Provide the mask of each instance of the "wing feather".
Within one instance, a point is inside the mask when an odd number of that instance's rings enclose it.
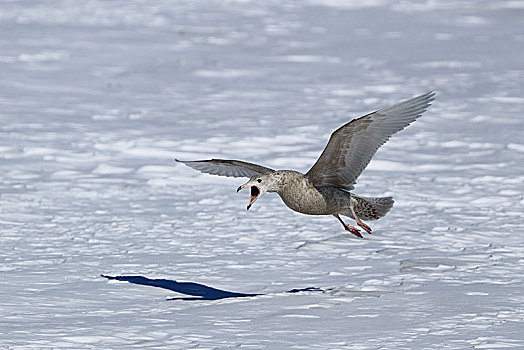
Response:
[[[251,177],[256,175],[269,173],[275,171],[272,169],[255,164],[237,160],[211,159],[212,160],[181,161],[175,158],[175,160],[201,172],[215,175],[231,177]]]
[[[358,177],[369,163],[379,147],[389,140],[392,135],[403,129],[419,117],[426,111],[434,99],[435,93],[430,92],[377,111],[351,121],[333,132],[326,147],[317,161],[306,175],[315,186],[335,186],[348,190],[352,189]]]

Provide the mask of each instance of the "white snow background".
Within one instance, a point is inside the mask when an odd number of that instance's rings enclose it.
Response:
[[[232,349],[405,349],[524,348],[524,24],[524,1],[309,0],[305,1],[1,1],[0,7],[0,347],[12,349]],[[371,224],[375,231],[361,240],[347,234],[334,217],[311,217],[289,211],[276,194],[266,194],[247,212],[248,193],[234,193],[245,180],[203,175],[173,161],[181,159],[231,158],[245,160],[280,169],[308,170],[322,151],[331,132],[353,118],[431,90],[438,91],[434,104],[419,120],[386,143],[360,178],[354,193],[370,196],[393,195],[397,203],[386,217]],[[189,301],[175,298],[192,297],[165,289],[106,279],[101,274],[194,283],[195,291],[210,288],[262,296]]]

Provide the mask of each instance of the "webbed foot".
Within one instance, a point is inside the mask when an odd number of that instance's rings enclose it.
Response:
[[[372,230],[368,225],[363,222],[359,220],[358,222],[357,220],[357,224],[361,227],[369,234],[373,233],[371,232]]]
[[[360,238],[364,238],[363,237],[360,233],[360,230],[354,227],[350,226],[346,224],[345,223],[344,227],[346,230],[350,232],[356,236]]]

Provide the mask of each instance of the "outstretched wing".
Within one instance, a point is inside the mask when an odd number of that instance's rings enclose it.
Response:
[[[201,172],[215,175],[231,177],[251,177],[260,174],[265,174],[273,172],[275,170],[255,164],[242,161],[234,160],[213,159],[209,160],[183,161],[176,159],[175,160]]]
[[[348,190],[352,189],[358,177],[369,163],[379,147],[385,143],[392,135],[406,127],[425,112],[434,98],[435,92],[430,92],[389,107],[385,108],[351,121],[333,132],[327,145],[320,157],[306,175],[315,186],[336,186]]]

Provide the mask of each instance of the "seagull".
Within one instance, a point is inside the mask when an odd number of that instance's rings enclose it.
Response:
[[[237,192],[249,187],[251,194],[247,210],[266,192],[276,192],[290,209],[308,215],[331,215],[338,219],[345,229],[356,236],[362,238],[359,229],[344,222],[339,215],[350,217],[365,231],[370,234],[372,230],[363,220],[375,220],[384,216],[391,208],[394,202],[392,197],[366,197],[358,196],[350,192],[354,187],[356,180],[369,163],[380,146],[387,142],[392,135],[403,129],[422,115],[434,101],[435,92],[429,92],[352,120],[333,132],[324,150],[313,166],[304,174],[291,170],[275,170],[259,165],[238,160],[213,159],[207,160],[185,161],[175,160],[203,173],[231,177],[249,177],[249,181],[238,187]]]

